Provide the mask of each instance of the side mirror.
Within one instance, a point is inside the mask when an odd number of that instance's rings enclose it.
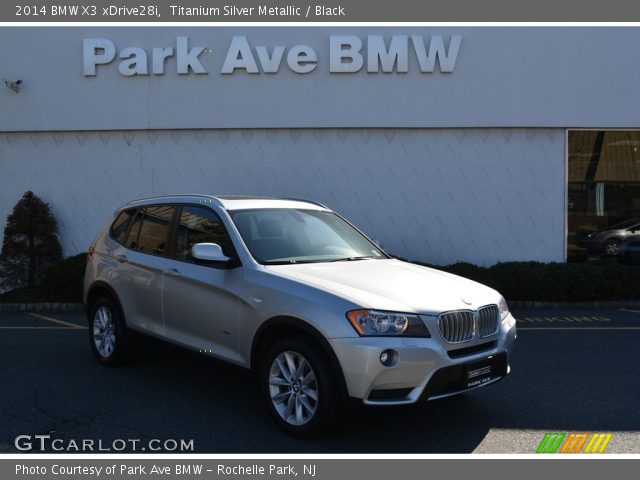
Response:
[[[230,261],[231,259],[224,254],[221,247],[215,243],[197,243],[192,246],[191,252],[194,259],[208,262],[225,263]]]

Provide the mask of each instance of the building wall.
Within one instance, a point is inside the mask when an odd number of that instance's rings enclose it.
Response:
[[[0,131],[220,128],[377,128],[610,127],[640,127],[638,79],[640,75],[640,28],[609,27],[353,27],[108,27],[90,26],[86,27],[0,27],[0,61],[2,78],[23,80],[21,93],[17,95],[0,84]],[[421,73],[415,49],[408,44],[408,72],[370,73],[365,65],[355,73],[330,73],[330,36],[356,36],[363,44],[361,51],[366,58],[370,36],[381,35],[388,46],[393,36],[417,36],[428,43],[437,35],[447,44],[453,35],[462,37],[453,72],[443,74],[437,65],[432,73]],[[119,71],[120,58],[97,68],[95,77],[83,75],[83,38],[106,38],[114,43],[118,55],[128,46],[143,49],[151,66],[153,48],[172,48],[177,52],[177,37],[187,37],[189,48],[201,46],[209,49],[199,57],[208,74],[177,74],[177,55],[166,60],[164,75],[123,76]],[[267,47],[270,55],[276,46],[285,47],[287,53],[277,73],[248,73],[240,68],[232,74],[220,73],[233,38],[245,36],[257,60],[257,46]],[[293,73],[286,64],[286,57],[294,45],[308,45],[317,52],[318,66],[308,74]]]
[[[72,132],[29,132],[0,134],[0,218],[3,224],[13,205],[29,189],[49,202],[59,223],[65,256],[84,251],[116,208],[130,199],[151,195],[181,193],[248,194],[306,198],[321,201],[346,216],[373,238],[381,240],[386,250],[403,257],[440,264],[464,261],[487,265],[510,260],[562,261],[564,257],[565,223],[565,131],[561,129],[247,129]]]

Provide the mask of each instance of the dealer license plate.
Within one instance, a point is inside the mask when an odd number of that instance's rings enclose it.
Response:
[[[472,388],[483,384],[488,382],[492,380],[491,373],[492,369],[491,362],[479,362],[472,364],[467,367],[466,374],[464,380],[467,388]]]

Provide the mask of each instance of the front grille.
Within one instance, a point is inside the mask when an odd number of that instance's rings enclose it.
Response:
[[[483,307],[478,310],[478,334],[480,338],[485,338],[497,333],[498,328],[499,311],[497,305],[492,305]]]
[[[470,341],[477,336],[479,338],[485,338],[494,334],[498,331],[499,323],[499,311],[497,305],[490,305],[479,308],[477,311],[462,310],[443,313],[438,318],[438,327],[442,336],[447,343],[462,343]]]
[[[475,332],[475,322],[474,313],[470,311],[455,311],[442,314],[438,318],[438,327],[445,341],[449,343],[460,343],[468,341],[474,338]]]

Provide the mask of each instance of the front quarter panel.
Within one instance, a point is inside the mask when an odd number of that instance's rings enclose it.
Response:
[[[245,281],[241,295],[242,299],[241,305],[239,333],[241,355],[249,365],[253,340],[258,330],[263,323],[275,317],[293,317],[305,322],[320,333],[324,338],[357,337],[357,334],[345,316],[346,312],[358,306],[331,293],[278,276],[259,266],[255,268],[246,267]]]

